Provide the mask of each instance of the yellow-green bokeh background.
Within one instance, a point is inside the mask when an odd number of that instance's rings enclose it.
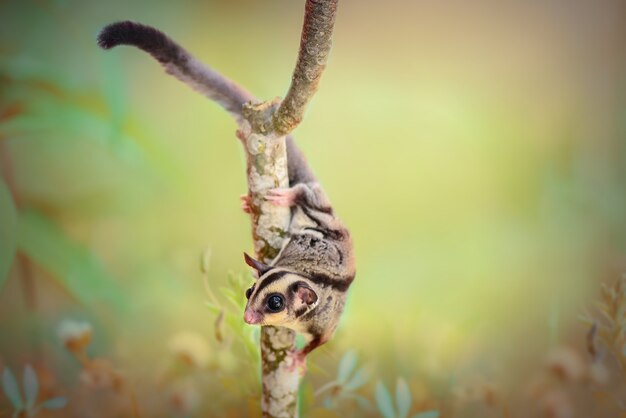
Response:
[[[626,267],[626,5],[618,1],[342,1],[340,5],[332,54],[318,91],[295,135],[339,213],[353,231],[359,270],[337,338],[312,360],[330,369],[342,352],[355,347],[379,379],[418,375],[442,382],[454,375],[472,372],[488,374],[508,382],[521,381],[553,345],[585,339],[578,315],[594,298],[601,282],[617,279]],[[5,364],[20,364],[39,355],[55,357],[70,371],[73,363],[61,354],[54,355],[54,324],[70,315],[95,322],[96,352],[116,357],[124,367],[141,376],[164,356],[168,336],[180,330],[198,331],[211,339],[214,317],[205,309],[199,257],[207,246],[212,252],[210,278],[217,288],[223,284],[228,271],[245,271],[241,253],[251,248],[249,219],[239,210],[238,196],[246,191],[243,157],[232,120],[218,107],[168,75],[145,53],[128,47],[102,52],[94,42],[99,28],[115,20],[130,19],[153,25],[169,34],[201,60],[245,86],[259,98],[268,99],[286,92],[297,51],[303,4],[294,0],[186,1],[27,1],[0,2],[0,49],[3,74],[0,89],[3,104],[19,102],[25,113],[0,123],[4,175],[10,171],[21,213],[44,218],[76,245],[91,252],[131,308],[123,312],[95,293],[87,304],[65,289],[36,259],[33,268],[35,309],[27,303],[16,262],[0,294],[0,353]]]

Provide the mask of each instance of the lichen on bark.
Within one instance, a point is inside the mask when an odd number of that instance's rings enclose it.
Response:
[[[330,51],[337,4],[337,0],[307,0],[299,53],[289,90],[284,100],[276,99],[261,103],[248,103],[243,106],[242,113],[245,120],[240,131],[240,137],[246,149],[248,180],[254,244],[257,258],[268,264],[277,255],[287,234],[290,218],[289,209],[272,205],[262,198],[269,189],[289,186],[285,137],[300,123],[306,107],[316,90]],[[261,404],[263,416],[267,418],[294,418],[298,416],[297,401],[301,370],[294,366],[295,332],[284,327],[263,327],[261,331],[262,382],[263,388]]]
[[[247,173],[250,201],[252,208],[252,230],[256,256],[262,261],[268,263],[277,255],[287,234],[290,218],[290,210],[284,207],[276,206],[264,200],[265,193],[272,188],[289,186],[285,137],[277,134],[271,129],[273,115],[279,103],[278,99],[258,104],[249,103],[245,105],[243,113],[246,120],[240,130],[239,135],[245,147],[247,159]],[[263,387],[261,405],[264,418],[292,418],[297,416],[297,396],[300,377],[300,371],[292,367],[294,360],[292,355],[295,348],[295,333],[287,328],[266,326],[262,328],[260,341],[262,364],[262,379]]]
[[[290,418],[297,416],[297,397],[300,378],[300,371],[292,367],[294,360],[292,355],[295,343],[295,333],[287,328],[279,327],[263,327],[261,335],[262,374],[263,392],[261,402],[263,417]]]

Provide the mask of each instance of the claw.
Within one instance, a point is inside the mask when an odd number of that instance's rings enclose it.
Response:
[[[291,353],[291,357],[293,360],[291,364],[288,368],[288,372],[293,372],[297,370],[301,376],[305,376],[307,368],[306,361],[306,354],[304,354],[302,350],[298,350]]]
[[[241,207],[244,212],[248,214],[252,214],[251,200],[250,196],[247,194],[240,196],[241,203]]]

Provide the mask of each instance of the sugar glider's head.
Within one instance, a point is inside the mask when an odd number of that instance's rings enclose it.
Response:
[[[292,328],[298,318],[316,307],[318,303],[318,295],[315,290],[316,285],[307,278],[288,269],[269,266],[254,259],[244,253],[246,263],[255,269],[259,276],[255,283],[246,292],[247,302],[244,315],[244,321],[249,324],[286,326]]]

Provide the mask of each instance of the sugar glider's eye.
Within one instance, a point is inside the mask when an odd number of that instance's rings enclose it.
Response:
[[[284,307],[284,300],[282,296],[277,294],[273,295],[271,295],[267,300],[266,304],[269,311],[273,312],[277,312],[281,311]]]
[[[246,299],[249,299],[253,291],[253,290],[252,286],[251,288],[247,289],[245,293]]]

